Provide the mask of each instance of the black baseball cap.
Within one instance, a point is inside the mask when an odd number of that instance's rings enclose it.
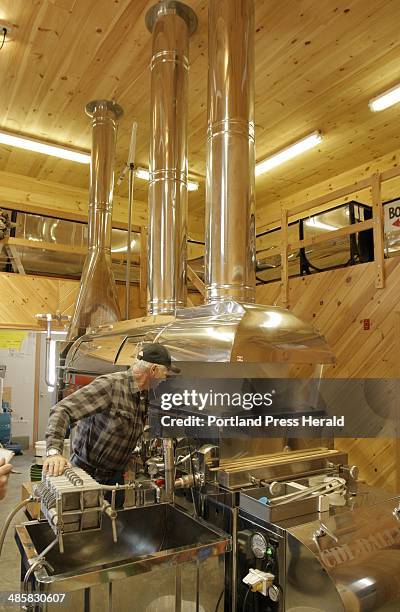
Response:
[[[151,363],[165,366],[171,371],[175,373],[180,373],[181,369],[171,364],[171,356],[169,352],[166,347],[159,343],[148,343],[143,345],[143,348],[138,352],[137,359],[145,361]]]

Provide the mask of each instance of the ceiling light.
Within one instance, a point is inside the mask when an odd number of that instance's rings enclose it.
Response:
[[[56,145],[52,145],[45,142],[12,134],[4,131],[0,131],[0,144],[3,144],[39,153],[85,164],[89,164],[91,157],[90,153],[86,153]]]
[[[399,102],[400,102],[400,85],[399,85],[389,90],[382,94],[370,100],[369,103],[370,110],[376,112],[381,111]]]
[[[137,177],[138,178],[144,180],[149,181],[149,171],[144,168],[137,168],[135,173]],[[197,191],[199,188],[199,183],[191,181],[188,181],[188,191]]]
[[[330,231],[334,231],[340,228],[337,227],[329,224],[327,224],[319,221],[314,218],[309,218],[305,223],[305,225],[309,226],[309,227],[321,229]]]
[[[268,171],[306,151],[314,147],[322,141],[322,137],[320,131],[316,131],[290,146],[256,164],[255,175],[257,176]]]

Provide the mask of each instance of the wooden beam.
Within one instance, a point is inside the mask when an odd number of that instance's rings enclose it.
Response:
[[[289,287],[288,264],[288,212],[286,209],[282,209],[281,212],[281,301],[283,306],[287,306],[289,301]]]
[[[376,270],[376,288],[384,288],[385,283],[384,272],[384,244],[383,221],[383,210],[381,198],[381,179],[380,174],[376,173],[372,176],[371,188],[374,228],[373,226],[374,248],[374,258]]]
[[[18,209],[39,214],[55,216],[59,216],[63,218],[67,215],[74,220],[87,222],[88,216],[88,190],[63,184],[46,181],[4,171],[0,171],[0,204],[5,207],[9,205],[18,206]],[[127,227],[127,215],[128,205],[127,198],[113,196],[113,223],[122,223]],[[147,223],[147,203],[135,199],[133,209],[133,223],[139,227]]]
[[[88,190],[56,182],[41,180],[10,172],[0,171],[0,206],[24,212],[40,214],[63,219],[87,222],[88,218]],[[128,212],[128,198],[114,195],[113,203],[112,226],[118,228],[127,230]],[[133,222],[132,231],[138,232],[142,226],[148,226],[148,202],[135,199],[133,205]],[[188,222],[190,234],[193,238],[201,240],[204,235],[204,222],[193,215],[189,215]]]
[[[72,247],[74,246],[58,243],[52,243],[41,241],[35,241],[19,238],[9,237],[0,242],[0,246],[2,245],[10,249],[11,248],[15,252],[16,247],[44,250],[61,253],[85,256],[87,255],[87,248],[81,247]],[[122,252],[111,253],[112,260],[124,261],[126,258],[126,254]],[[132,263],[139,263],[139,255],[132,255]]]
[[[312,211],[312,209],[317,208],[328,203],[351,194],[357,191],[368,188],[371,184],[371,180],[369,177],[346,186],[322,196],[294,207],[289,210],[289,217],[297,216],[302,213]]]
[[[87,224],[88,220],[88,214],[76,212],[62,211],[55,211],[54,208],[49,208],[38,206],[33,207],[29,204],[21,202],[17,203],[1,199],[1,185],[0,188],[0,203],[1,207],[10,210],[23,213],[28,213],[41,215],[52,218],[70,221],[74,221]],[[119,221],[113,218],[112,221],[112,227],[118,229],[127,230],[127,222]],[[132,225],[132,232],[141,232],[141,226],[137,225]]]
[[[142,309],[147,307],[147,298],[148,276],[148,233],[147,228],[143,227],[142,228],[140,239],[140,259],[139,282],[139,305]]]
[[[381,182],[384,182],[400,176],[400,167],[396,165],[396,167],[391,168],[381,173]]]
[[[349,235],[374,228],[374,220],[368,220],[362,222],[356,223],[349,226],[326,232],[326,233],[305,239],[296,241],[288,245],[288,251],[296,250],[305,247],[326,242]]]
[[[204,297],[205,295],[205,286],[203,282],[196,273],[191,267],[190,265],[187,265],[187,276],[199,293]]]
[[[44,328],[33,322],[32,323],[17,323],[11,322],[13,323],[4,322],[0,319],[0,329],[12,330],[16,329],[16,330],[39,331],[44,331]],[[56,328],[59,330],[63,329],[60,327],[61,328]]]

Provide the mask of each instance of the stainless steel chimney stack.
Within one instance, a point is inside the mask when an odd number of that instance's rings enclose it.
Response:
[[[86,112],[92,119],[92,143],[90,175],[88,238],[88,252],[82,273],[80,288],[68,334],[67,341],[71,341],[85,333],[87,328],[118,321],[121,317],[111,259],[112,202],[113,198],[115,147],[116,143],[117,121],[123,114],[122,108],[113,101],[103,100],[95,100],[86,105]]]
[[[254,181],[255,163],[254,137],[254,0],[209,0],[209,39],[207,163],[206,192],[206,303],[229,300],[247,303],[255,301],[255,215]]]
[[[151,68],[150,166],[149,195],[149,250],[148,283],[149,291],[148,314],[169,314],[186,305],[187,213],[187,126],[189,50],[189,37],[197,29],[197,18],[192,9],[181,2],[167,0],[154,5],[146,14],[146,24],[153,37]]]

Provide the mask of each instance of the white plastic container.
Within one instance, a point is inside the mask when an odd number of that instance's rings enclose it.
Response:
[[[37,441],[35,444],[35,463],[38,465],[42,465],[46,457],[46,441]],[[68,461],[70,457],[70,440],[64,440],[64,444],[63,455]]]

